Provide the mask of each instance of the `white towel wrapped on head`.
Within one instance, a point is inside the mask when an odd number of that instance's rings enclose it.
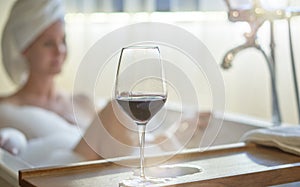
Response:
[[[244,134],[241,140],[247,142],[251,142],[267,146],[270,146],[278,148],[286,152],[292,153],[300,156],[300,126],[282,126],[278,127],[274,127],[265,129],[258,129],[250,131]]]
[[[64,16],[64,9],[61,3],[61,0],[17,0],[14,4],[4,29],[2,36],[2,52],[4,67],[12,81],[17,84],[20,84],[26,80],[28,72],[27,64],[22,56],[22,52],[47,28],[53,23],[59,19],[63,20]]]

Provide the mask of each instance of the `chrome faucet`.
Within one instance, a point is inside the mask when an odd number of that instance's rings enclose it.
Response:
[[[281,125],[281,115],[279,107],[279,103],[275,80],[275,63],[274,46],[273,30],[271,30],[271,44],[270,43],[271,51],[271,55],[267,55],[264,49],[262,48],[257,39],[257,32],[264,22],[268,21],[273,22],[269,18],[276,19],[281,19],[285,18],[284,11],[280,10],[274,11],[267,11],[263,8],[258,0],[254,0],[251,8],[243,9],[232,9],[229,0],[225,0],[228,8],[229,9],[228,14],[228,19],[233,22],[242,21],[246,21],[249,25],[251,29],[249,33],[245,33],[244,36],[246,39],[245,43],[234,48],[228,51],[225,55],[222,62],[221,67],[225,69],[229,69],[232,65],[232,62],[237,54],[243,50],[249,48],[254,48],[261,52],[265,59],[268,67],[271,79],[272,101],[272,121],[275,126]],[[273,25],[271,22],[271,29],[273,29]]]

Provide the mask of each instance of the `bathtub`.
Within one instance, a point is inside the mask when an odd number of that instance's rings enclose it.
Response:
[[[31,166],[27,163],[19,158],[10,154],[4,150],[0,148],[0,186],[3,187],[8,187],[19,186],[18,183],[18,171],[22,169],[31,168]]]
[[[220,146],[238,142],[243,134],[248,131],[254,129],[261,128],[265,128],[271,126],[271,123],[260,120],[255,119],[251,117],[232,114],[226,114],[222,125],[212,143],[211,146]],[[15,156],[13,156],[4,150],[0,150],[0,186],[18,186],[18,170],[28,168],[32,167],[23,160]],[[188,147],[194,147],[199,145],[199,142],[197,138],[192,138],[190,143],[189,143]],[[219,120],[217,114],[213,120]]]

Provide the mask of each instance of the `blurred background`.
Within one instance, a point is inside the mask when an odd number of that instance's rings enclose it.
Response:
[[[228,8],[224,0],[100,0],[62,0],[65,4],[67,13],[65,18],[66,22],[67,39],[69,54],[64,70],[57,81],[60,86],[72,92],[77,69],[89,48],[102,37],[109,32],[126,25],[141,22],[162,22],[176,25],[190,32],[200,39],[208,48],[217,63],[221,64],[224,56],[229,50],[245,42],[244,33],[249,32],[251,27],[245,22],[229,22],[228,17]],[[220,67],[224,80],[225,86],[226,112],[250,116],[265,120],[271,121],[272,109],[270,75],[265,60],[261,54],[254,49],[247,49],[236,56],[232,67],[226,71]],[[282,121],[288,123],[298,123],[295,93],[293,85],[288,36],[287,21],[283,19],[274,21],[274,35],[276,46],[276,81],[282,116]],[[300,20],[297,16],[292,19],[292,32],[297,72],[300,72],[300,34]],[[0,69],[0,95],[10,94],[17,88],[8,78],[1,62]],[[0,1],[0,29],[1,33],[14,0]],[[209,111],[212,107],[209,85],[204,84],[203,89],[200,95],[201,99],[200,108]],[[290,1],[276,0],[264,0],[263,5],[270,9],[285,7],[289,3],[296,7],[300,5],[299,0]],[[258,38],[262,45],[269,48],[270,36],[269,23],[265,22],[258,31]],[[248,0],[238,0],[232,3],[233,7],[244,9],[252,2]],[[206,81],[201,81],[205,77],[194,75],[194,80],[199,80],[199,84]],[[108,97],[105,92],[98,97]]]

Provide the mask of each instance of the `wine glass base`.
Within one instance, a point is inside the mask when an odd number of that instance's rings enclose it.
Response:
[[[135,176],[124,180],[119,183],[119,187],[130,187],[147,186],[153,186],[166,183],[166,182],[170,181],[170,179],[160,178],[144,177],[139,177]]]
[[[135,170],[133,176],[120,182],[119,185],[120,187],[131,186],[157,186],[167,184],[174,182],[173,180],[179,179],[180,177],[184,177],[201,173],[203,172],[203,169],[198,166],[191,165],[185,164],[175,164],[173,165],[162,165],[162,166],[146,168],[145,171],[147,177],[140,177],[140,170]]]

